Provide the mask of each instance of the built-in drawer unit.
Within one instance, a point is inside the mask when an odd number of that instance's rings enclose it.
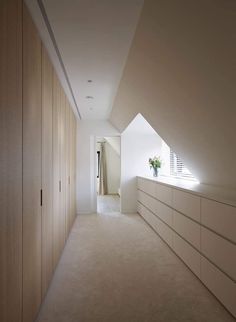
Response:
[[[159,219],[151,212],[145,207],[141,205],[141,207],[139,204],[139,208],[140,214],[148,223],[160,236],[169,246],[173,247],[173,231]]]
[[[140,204],[139,205],[140,211],[140,215],[152,226],[154,225],[155,215],[151,212],[144,206]]]
[[[204,226],[208,227],[214,231],[236,243],[236,209],[235,207],[218,202],[204,198],[201,198],[201,222]]]
[[[156,183],[146,179],[138,178],[138,188],[143,191],[144,191],[148,194],[154,197],[155,197],[156,193]]]
[[[199,186],[197,192],[192,189],[185,189],[176,187],[173,185],[163,183],[163,178],[159,184],[158,179],[153,181],[138,178],[138,211],[141,215],[157,233],[173,250],[236,318],[236,227],[236,210],[235,203],[229,204],[213,200],[204,193],[204,196],[199,193]],[[203,187],[204,192],[210,187]]]
[[[150,196],[142,191],[138,191],[138,201],[148,208],[150,210],[155,213],[156,211],[156,206],[157,200],[154,198]]]
[[[155,224],[153,227],[162,238],[169,246],[173,248],[173,232],[169,227],[156,217]]]
[[[214,265],[207,260],[207,259],[202,256],[201,259],[201,280],[207,287],[224,305],[236,318],[236,283],[234,282],[223,273]]]
[[[141,203],[138,201],[137,204],[137,211],[140,215],[142,211],[142,207],[143,207]]]
[[[200,224],[197,223],[186,216],[181,214],[176,211],[173,211],[173,227],[176,232],[180,235],[188,242],[192,245],[199,250],[200,250]]]
[[[182,190],[173,189],[173,208],[193,219],[199,222],[200,222],[200,197],[192,194],[181,191]]]
[[[200,279],[200,258],[201,256],[199,252],[192,247],[188,243],[175,233],[174,232],[173,241],[173,248],[176,253],[187,265]]]
[[[236,245],[223,238],[209,230],[201,226],[201,250],[204,255],[218,267],[221,269],[233,279],[236,281]]]
[[[156,203],[156,213],[158,217],[162,220],[168,225],[172,227],[173,225],[173,209],[168,206],[157,200]]]
[[[170,187],[160,184],[156,183],[156,198],[162,202],[170,206],[172,206],[172,189]]]

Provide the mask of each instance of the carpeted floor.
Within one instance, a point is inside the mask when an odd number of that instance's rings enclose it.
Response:
[[[104,213],[119,212],[120,210],[120,199],[119,195],[98,195],[97,198],[97,212],[101,214]]]
[[[139,215],[124,215],[117,213],[103,215],[82,215],[77,218],[56,271],[49,290],[37,320],[39,322],[155,322],[227,322],[235,320],[176,256],[142,219]]]

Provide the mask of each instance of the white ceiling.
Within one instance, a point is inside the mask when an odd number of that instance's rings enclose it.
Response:
[[[56,42],[58,48],[82,119],[108,119],[122,74],[135,31],[144,0],[69,0],[44,0],[43,3],[47,17],[54,35]],[[86,96],[93,96],[89,100]],[[91,84],[87,80],[92,80]]]

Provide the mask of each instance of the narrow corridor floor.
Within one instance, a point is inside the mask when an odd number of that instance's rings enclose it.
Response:
[[[99,214],[105,213],[118,212],[120,211],[120,199],[119,195],[98,195],[97,198],[97,210]]]
[[[143,220],[139,215],[123,215],[118,213],[109,215],[78,215],[46,297],[36,322],[187,322],[231,322],[236,321],[192,273]]]

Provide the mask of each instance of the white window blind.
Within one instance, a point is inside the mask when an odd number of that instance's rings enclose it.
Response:
[[[194,178],[194,177],[191,173],[186,167],[181,160],[174,152],[174,151],[170,149],[170,175],[172,176],[186,178]]]

